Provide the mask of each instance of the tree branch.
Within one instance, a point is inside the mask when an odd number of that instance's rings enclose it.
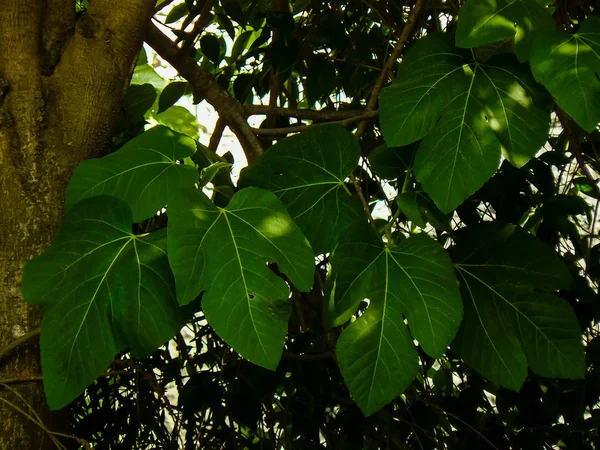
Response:
[[[417,0],[403,28],[399,38],[391,54],[380,73],[378,78],[372,89],[367,105],[366,110],[371,111],[375,110],[380,92],[388,80],[389,73],[392,71],[394,65],[402,53],[406,44],[413,34],[420,14],[424,7],[425,0]],[[367,122],[361,122],[355,136],[359,137],[366,132]]]
[[[185,42],[183,44],[182,49],[187,52],[193,46],[196,39],[204,30],[208,24],[210,16],[209,14],[216,0],[206,0],[203,6],[199,16],[194,25],[193,29],[186,38]]]
[[[365,109],[347,110],[338,111],[334,110],[319,110],[303,109],[281,108],[275,108],[265,105],[249,105],[244,107],[244,111],[247,116],[256,115],[272,115],[282,117],[294,117],[308,120],[331,121],[348,119],[360,116],[366,113]]]
[[[318,123],[278,128],[252,128],[252,130],[256,135],[269,136],[278,136],[301,132],[311,128],[332,124],[337,124],[345,127],[357,122],[372,118],[377,117],[379,111],[372,111],[341,120],[322,123]]]
[[[187,55],[153,24],[149,27],[146,37],[146,41],[159,55],[173,66],[192,86],[197,95],[205,98],[214,108],[238,138],[249,163],[254,162],[263,152],[262,146],[247,123],[242,105],[228,94],[219,84],[214,76],[205,71],[197,64],[195,60]]]

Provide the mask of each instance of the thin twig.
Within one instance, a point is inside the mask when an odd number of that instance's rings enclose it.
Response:
[[[252,130],[256,135],[267,136],[278,136],[301,132],[311,128],[313,128],[325,125],[334,124],[340,125],[344,127],[367,119],[376,117],[378,115],[378,111],[371,111],[358,116],[350,117],[343,120],[334,121],[323,123],[318,123],[278,128],[252,128]]]
[[[208,24],[209,14],[216,0],[206,0],[199,15],[199,17],[196,21],[193,28],[187,37],[183,45],[182,44],[182,49],[187,52],[190,48],[191,49],[196,39],[204,30]]]
[[[355,188],[357,194],[361,202],[366,213],[370,224],[376,229],[376,225],[372,216],[368,202],[365,198],[357,178],[351,173],[349,177]]]
[[[0,360],[4,359],[10,353],[20,346],[26,343],[33,338],[39,336],[40,332],[40,328],[37,328],[16,339],[9,344],[7,346],[0,350]]]
[[[216,123],[212,134],[210,138],[209,144],[208,148],[214,152],[216,152],[218,148],[220,142],[226,125],[225,121],[219,118]]]
[[[371,111],[375,110],[380,92],[387,81],[389,73],[392,71],[394,65],[401,55],[407,42],[412,36],[415,30],[418,18],[424,6],[425,0],[417,0],[403,28],[399,38],[390,56],[387,60],[374,85],[367,104],[366,110]],[[360,137],[366,132],[367,122],[365,121],[360,123],[355,136]]]

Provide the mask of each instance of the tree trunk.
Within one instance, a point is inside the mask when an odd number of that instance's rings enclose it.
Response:
[[[60,415],[48,413],[42,386],[37,339],[32,339],[9,352],[5,351],[14,341],[39,327],[41,316],[37,309],[23,302],[20,289],[22,272],[25,263],[42,252],[52,240],[63,218],[65,189],[74,167],[85,159],[109,152],[115,121],[118,116],[145,31],[153,12],[155,0],[130,0],[122,2],[92,0],[86,13],[77,18],[74,0],[1,0],[0,5],[0,359],[0,450],[57,448],[53,440],[59,439],[66,446],[68,441],[47,431],[66,431]]]

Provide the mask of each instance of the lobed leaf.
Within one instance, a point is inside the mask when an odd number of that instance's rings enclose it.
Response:
[[[332,251],[341,235],[353,224],[365,219],[360,203],[347,192],[343,183],[357,165],[360,154],[360,146],[353,134],[338,125],[329,125],[310,129],[302,133],[283,139],[266,151],[257,162],[243,171],[238,186],[255,186],[270,190],[285,204],[292,218],[302,230],[317,254]]]
[[[145,357],[178,332],[184,322],[175,297],[173,278],[166,257],[166,229],[143,237],[132,235],[132,216],[130,208],[122,201],[113,197],[102,196],[83,200],[70,210],[54,242],[43,254],[25,265],[22,289],[25,300],[40,307],[43,317],[40,340],[45,390],[50,408],[57,409],[64,407],[84,391],[109,365],[118,352],[129,348],[136,357]]]
[[[413,336],[427,353],[438,358],[444,353],[458,329],[462,316],[462,306],[454,272],[449,258],[441,246],[424,235],[413,236],[395,247],[387,249],[370,228],[360,228],[351,233],[335,250],[331,259],[332,270],[329,300],[325,313],[325,322],[330,326],[337,326],[347,321],[364,298],[370,301],[366,311],[342,333],[336,348],[341,372],[352,396],[366,416],[374,413],[401,393],[415,377],[418,370],[418,355],[404,322],[405,315]]]
[[[456,46],[464,48],[471,48],[500,41],[514,37],[516,55],[521,62],[529,61],[532,44],[537,34],[543,31],[554,29],[555,24],[550,11],[545,5],[545,0],[468,0],[460,10],[456,36]]]
[[[455,48],[447,35],[437,33],[430,35],[416,43],[408,52],[400,68],[396,82],[382,91],[380,98],[380,118],[384,137],[389,146],[402,146],[423,138],[417,151],[414,164],[415,176],[443,213],[453,210],[485,183],[497,169],[502,154],[513,164],[520,167],[536,154],[547,138],[550,115],[535,104],[543,98],[542,91],[525,69],[509,60],[500,58],[488,65],[472,60],[466,52]]]
[[[299,228],[292,221],[281,202],[271,192],[256,188],[246,188],[235,194],[226,208],[219,208],[213,205],[201,191],[191,189],[182,191],[170,199],[168,211],[169,215],[168,232],[169,260],[175,276],[178,301],[186,305],[203,291],[202,307],[208,321],[215,330],[226,342],[243,356],[258,365],[274,370],[280,360],[290,312],[289,303],[290,290],[287,284],[268,267],[267,263],[276,263],[278,267],[300,291],[308,291],[312,288],[315,266],[311,247]]]
[[[527,368],[542,376],[560,378],[582,378],[585,370],[585,354],[577,319],[569,304],[551,292],[569,287],[571,280],[569,272],[556,254],[542,243],[516,226],[494,223],[480,225],[462,230],[457,235],[456,257],[465,309],[463,324],[452,346],[466,362],[487,378],[509,389],[519,390],[527,377]]]
[[[554,97],[558,105],[566,112],[585,130],[591,133],[598,125],[600,121],[600,18],[596,16],[591,16],[582,23],[577,33],[573,34],[560,33],[556,31],[549,31],[541,34],[533,43],[531,62],[531,69],[536,80],[545,86]]]
[[[100,195],[111,195],[124,201],[133,209],[133,220],[137,223],[154,215],[161,208],[165,206],[170,192],[184,187],[193,186],[198,180],[198,173],[193,167],[176,163],[197,151],[194,141],[182,134],[176,133],[165,127],[157,126],[129,141],[117,151],[101,158],[84,161],[75,170],[67,188],[66,206],[68,210],[83,199]]]

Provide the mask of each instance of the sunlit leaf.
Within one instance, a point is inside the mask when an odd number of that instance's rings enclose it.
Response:
[[[418,370],[418,355],[404,321],[406,316],[412,334],[426,352],[434,357],[442,356],[457,331],[462,317],[462,305],[454,272],[449,257],[440,245],[424,235],[416,235],[394,247],[385,247],[370,227],[356,229],[338,245],[331,258],[330,293],[325,313],[325,323],[330,326],[337,326],[347,321],[364,298],[370,300],[367,310],[343,332],[338,341],[336,350],[341,372],[352,396],[366,416],[374,413],[401,393],[414,378]]]
[[[415,157],[414,168],[416,178],[443,213],[453,210],[485,183],[497,169],[502,155],[519,168],[533,157],[546,140],[549,127],[549,114],[534,103],[544,97],[542,90],[529,75],[527,70],[506,57],[496,59],[484,64],[474,61],[468,53],[453,46],[449,37],[443,34],[432,34],[416,43],[408,52],[400,67],[396,82],[383,90],[380,99],[380,117],[384,138],[389,146],[402,146],[423,138]]]
[[[456,36],[456,46],[466,48],[470,48],[497,42],[505,39],[514,37],[516,54],[520,61],[528,61],[533,41],[536,35],[542,31],[555,29],[555,24],[550,11],[544,4],[549,3],[542,0],[468,0],[460,10]]]
[[[574,119],[584,130],[591,132],[596,128],[600,121],[600,16],[591,16],[582,23],[577,33],[573,34],[568,34],[551,31],[542,34],[534,41],[531,58],[531,69],[537,81],[543,84],[554,97],[558,105]]]
[[[149,354],[180,330],[183,320],[175,296],[173,279],[166,253],[166,229],[143,237],[132,234],[132,217],[130,208],[122,201],[113,197],[102,196],[83,200],[70,210],[54,242],[43,254],[26,265],[23,277],[23,295],[27,301],[40,307],[44,315],[40,337],[45,390],[49,405],[54,409],[62,408],[73,400],[106,369],[118,352],[129,348],[138,358]]]
[[[275,193],[286,206],[292,218],[303,231],[317,254],[331,251],[340,237],[352,224],[365,219],[360,203],[347,192],[344,182],[357,165],[360,152],[359,143],[351,133],[340,126],[321,126],[280,141],[263,154],[257,162],[243,171],[239,183],[240,187],[250,185],[268,189]]]
[[[176,163],[196,152],[196,144],[189,138],[164,127],[155,127],[129,141],[119,150],[102,158],[87,160],[76,168],[67,188],[67,208],[70,208],[82,199],[99,195],[111,195],[126,201],[133,211],[133,221],[139,222],[152,216],[161,208],[165,206],[170,192],[185,187],[191,187],[198,179],[198,174],[195,168]]]
[[[278,268],[300,291],[310,291],[314,276],[314,261],[311,247],[302,233],[290,218],[284,207],[273,193],[257,188],[246,188],[237,193],[226,208],[219,208],[213,205],[202,192],[193,189],[181,191],[170,200],[168,210],[169,218],[168,229],[169,261],[175,275],[178,301],[182,304],[187,304],[203,291],[202,307],[208,321],[218,334],[240,354],[256,364],[274,370],[280,359],[290,311],[288,285],[269,268],[267,263],[276,263]]]

